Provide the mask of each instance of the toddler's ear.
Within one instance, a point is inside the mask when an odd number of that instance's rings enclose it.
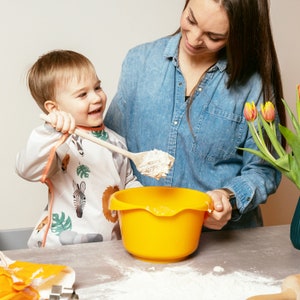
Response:
[[[48,113],[58,110],[58,105],[56,101],[50,100],[48,100],[44,102],[44,108],[46,109]]]

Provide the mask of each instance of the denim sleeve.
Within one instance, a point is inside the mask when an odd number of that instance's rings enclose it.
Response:
[[[241,171],[241,175],[234,178],[225,186],[233,191],[234,191],[236,197],[235,201],[240,213],[243,214],[254,209],[261,204],[266,202],[269,195],[275,193],[280,183],[282,176],[280,172],[270,164],[258,157],[246,151],[243,151],[243,166]],[[247,148],[258,149],[249,130],[248,133],[247,138],[243,147]],[[276,117],[276,124],[280,121]],[[274,151],[272,155],[276,155]]]

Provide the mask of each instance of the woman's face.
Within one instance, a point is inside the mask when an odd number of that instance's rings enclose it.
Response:
[[[192,56],[215,55],[226,45],[229,28],[229,21],[225,9],[219,4],[213,0],[190,0],[185,10],[183,11],[180,22],[182,37],[180,45],[181,51],[185,51],[188,55]]]

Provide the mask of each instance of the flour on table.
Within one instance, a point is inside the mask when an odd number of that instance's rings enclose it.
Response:
[[[277,282],[272,278],[263,277],[257,274],[248,272],[238,271],[228,274],[224,273],[225,270],[219,266],[214,267],[212,272],[206,274],[202,274],[197,269],[182,265],[173,267],[166,267],[157,271],[153,266],[145,270],[134,268],[123,270],[123,277],[113,282],[100,284],[95,287],[79,289],[78,292],[80,299],[127,300],[143,299],[144,300],[180,300],[185,299],[194,300],[218,300],[222,299],[227,300],[244,300],[248,297],[260,294],[271,294],[281,292],[280,286],[281,282]]]
[[[219,266],[215,266],[213,269],[213,271],[217,273],[221,273],[225,271],[223,267]]]

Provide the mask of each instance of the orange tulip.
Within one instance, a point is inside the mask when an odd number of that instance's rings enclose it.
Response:
[[[274,105],[269,101],[261,105],[261,112],[256,112],[253,103],[246,103],[244,110],[244,115],[247,121],[252,121],[258,114],[259,120],[256,125],[253,122],[247,122],[250,131],[254,141],[257,146],[258,150],[251,148],[239,148],[256,155],[269,163],[288,178],[300,189],[300,178],[299,174],[300,166],[300,149],[299,145],[300,133],[300,84],[298,84],[296,88],[296,102],[297,116],[295,116],[288,104],[283,98],[282,100],[288,118],[289,116],[293,131],[284,125],[278,124],[274,124],[274,120],[276,115]],[[285,140],[288,146],[286,150],[282,145],[281,141],[278,137],[280,133]],[[273,152],[269,150],[265,138],[267,134],[268,139],[276,155],[273,156]]]
[[[268,101],[264,104],[265,105],[261,104],[261,112],[264,119],[268,122],[273,122],[275,118],[275,108],[272,102]]]
[[[254,102],[246,102],[245,106],[244,107],[244,115],[245,119],[249,122],[253,122],[256,119],[257,115],[257,110],[255,105]]]

